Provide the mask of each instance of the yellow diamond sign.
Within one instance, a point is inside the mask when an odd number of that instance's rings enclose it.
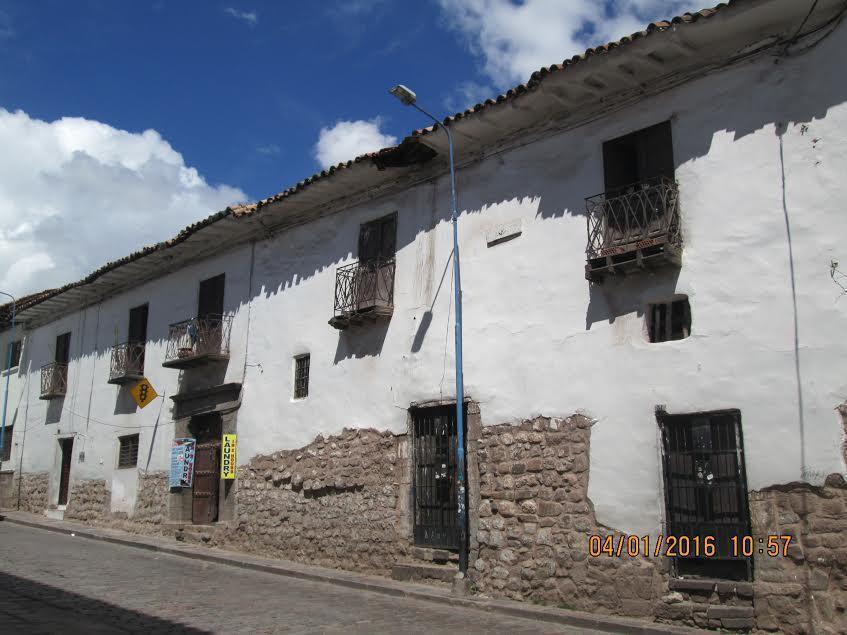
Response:
[[[135,401],[140,408],[143,408],[156,398],[158,395],[146,377],[140,380],[130,391]]]

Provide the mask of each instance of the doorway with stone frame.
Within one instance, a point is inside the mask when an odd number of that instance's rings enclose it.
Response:
[[[235,519],[235,494],[238,478],[226,480],[220,478],[220,456],[223,434],[237,434],[237,412],[240,406],[241,383],[228,383],[191,391],[180,392],[170,398],[174,401],[174,439],[191,438],[196,440],[194,478],[191,487],[174,487],[170,489],[168,504],[168,523],[180,526],[187,524],[203,524],[208,525],[231,522]]]
[[[189,429],[195,439],[195,460],[192,490],[192,514],[191,519],[193,524],[208,525],[217,521],[219,516],[220,462],[222,431],[221,416],[217,413],[193,416],[189,425]]]

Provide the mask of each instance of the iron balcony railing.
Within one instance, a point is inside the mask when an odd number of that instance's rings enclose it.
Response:
[[[113,347],[111,355],[110,372],[109,383],[119,383],[136,379],[142,379],[144,372],[145,342],[124,342]]]
[[[337,268],[336,275],[334,310],[334,316],[330,323],[337,327],[342,328],[358,317],[363,317],[368,314],[379,316],[391,315],[393,308],[393,295],[395,271],[395,259],[377,259],[365,262],[359,262]]]
[[[182,367],[209,360],[218,360],[229,359],[229,344],[232,315],[208,315],[204,317],[193,318],[170,325],[165,357],[163,366]]]
[[[48,399],[64,396],[67,391],[68,365],[54,362],[41,367],[41,384],[40,399]]]
[[[586,254],[589,268],[602,266],[604,261],[609,265],[621,255],[667,244],[675,254],[681,247],[682,241],[680,225],[678,187],[675,181],[666,177],[658,177],[615,190],[586,198],[588,240]]]

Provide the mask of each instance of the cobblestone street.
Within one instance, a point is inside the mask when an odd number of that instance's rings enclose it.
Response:
[[[0,633],[165,633],[169,632],[264,633],[374,632],[435,633],[460,632],[547,633],[584,633],[588,631],[410,599],[391,597],[375,593],[246,570],[50,532],[4,522],[0,524]]]

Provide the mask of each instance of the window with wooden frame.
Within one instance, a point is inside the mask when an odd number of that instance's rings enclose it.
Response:
[[[6,425],[4,433],[4,446],[2,450],[0,450],[0,461],[9,461],[11,457],[11,452],[13,433],[13,425]]]
[[[670,122],[666,121],[661,123],[603,143],[604,180],[606,193],[615,192],[632,185],[659,177],[674,179],[674,168],[673,147]]]
[[[382,263],[394,259],[396,252],[397,213],[393,213],[361,225],[360,230],[358,249],[358,255],[359,263]]]
[[[649,305],[647,315],[647,326],[649,341],[653,343],[684,339],[691,334],[691,313],[689,301],[686,297],[660,303],[653,303]]]
[[[20,362],[22,347],[22,343],[21,339],[16,341],[12,341],[8,345],[6,358],[3,361],[7,369],[11,369],[17,367]]]
[[[294,399],[302,399],[308,397],[309,383],[310,361],[310,355],[306,354],[295,357],[294,382]]]
[[[139,434],[124,436],[119,438],[119,447],[118,468],[129,468],[137,466],[139,445]]]

